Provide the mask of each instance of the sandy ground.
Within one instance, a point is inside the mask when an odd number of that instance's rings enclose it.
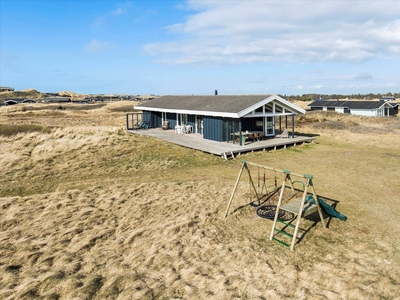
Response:
[[[399,129],[383,134],[366,135],[345,130],[316,129],[310,126],[301,128],[306,132],[318,131],[319,136],[313,145],[276,151],[252,153],[228,162],[207,154],[199,153],[147,137],[133,136],[124,132],[124,114],[114,114],[104,108],[93,112],[78,113],[78,117],[65,117],[72,112],[63,112],[59,126],[50,133],[32,133],[0,138],[0,161],[3,167],[2,194],[0,200],[0,299],[400,299],[400,231],[399,174]],[[258,217],[249,202],[249,186],[247,176],[241,180],[227,219],[223,216],[243,159],[269,166],[314,174],[317,193],[339,201],[337,209],[349,218],[345,223],[335,218],[329,221],[329,229],[322,228],[321,222],[301,221],[306,233],[293,252],[269,239],[272,221]],[[22,122],[48,124],[54,119],[30,117],[26,112],[14,120],[3,111],[0,123]],[[252,172],[256,185],[260,183],[260,171],[254,168]],[[5,185],[20,185],[11,192]]]

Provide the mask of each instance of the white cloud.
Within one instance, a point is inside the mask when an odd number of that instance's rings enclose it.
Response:
[[[83,49],[85,53],[94,53],[101,52],[107,50],[113,50],[118,49],[118,45],[114,43],[108,41],[102,42],[96,39],[92,39],[92,40],[84,45]]]
[[[172,24],[166,28],[171,38],[168,42],[147,44],[142,48],[145,52],[158,57],[160,61],[170,64],[205,63],[237,64],[253,62],[285,61],[292,62],[315,62],[326,61],[356,63],[378,56],[400,55],[400,1],[205,1],[191,0],[186,2],[186,9],[193,11],[184,22]]]
[[[124,8],[119,8],[109,13],[110,16],[118,16],[123,14],[127,12],[126,11]]]
[[[387,87],[391,88],[395,88],[400,86],[400,84],[398,84],[394,82],[389,82],[391,83],[387,83],[386,86]]]
[[[98,17],[95,20],[92,24],[92,28],[95,29],[100,29],[107,25],[113,18],[118,17],[121,15],[125,14],[127,11],[127,9],[125,8],[119,8],[106,14]]]
[[[314,85],[316,86],[311,86],[310,88],[315,90],[316,89],[320,89],[324,86],[320,85]]]
[[[373,79],[373,77],[370,73],[366,72],[362,73],[361,73],[355,76],[354,79],[359,80],[368,80]]]

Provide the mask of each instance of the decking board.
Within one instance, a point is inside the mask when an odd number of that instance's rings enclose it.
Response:
[[[158,128],[153,129],[127,130],[131,133],[155,137],[178,145],[193,149],[198,150],[227,158],[247,152],[267,150],[279,148],[279,147],[294,146],[305,143],[313,142],[315,138],[307,136],[297,136],[293,138],[282,139],[280,138],[272,138],[254,142],[248,143],[242,146],[228,142],[221,142],[204,139],[198,134],[175,134],[173,130],[162,130]]]

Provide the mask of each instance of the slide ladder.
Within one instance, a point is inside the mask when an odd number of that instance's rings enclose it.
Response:
[[[286,204],[282,204],[282,201],[285,188],[288,182],[293,191],[293,183],[291,179],[290,171],[286,170],[284,172],[284,179],[282,185],[271,232],[270,236],[270,240],[273,240],[285,246],[290,247],[290,250],[294,250],[295,243],[303,234],[299,234],[301,218],[318,211],[322,223],[325,229],[326,227],[321,208],[318,201],[310,202],[312,201],[306,201],[310,198],[307,198],[309,190],[316,200],[317,198],[312,180],[312,176],[307,174],[302,175],[305,181],[302,198],[295,198]],[[289,212],[295,215],[294,219],[288,222],[282,221],[278,217],[281,210]],[[291,222],[296,221],[294,226]],[[285,241],[289,239],[289,242]]]

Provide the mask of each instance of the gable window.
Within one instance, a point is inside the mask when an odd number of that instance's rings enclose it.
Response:
[[[267,104],[266,106],[265,104],[265,113],[272,113],[273,111],[273,106],[271,104]]]

